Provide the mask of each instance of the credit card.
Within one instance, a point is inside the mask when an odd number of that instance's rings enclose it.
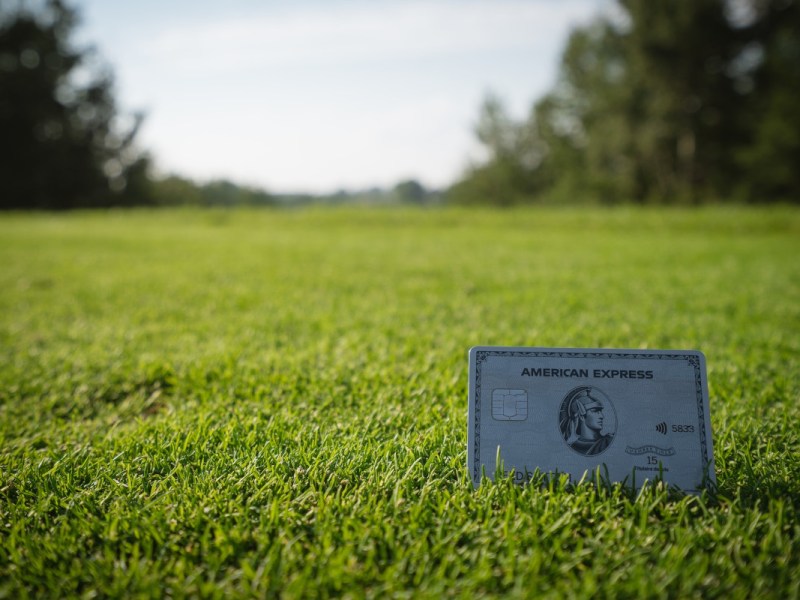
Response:
[[[638,350],[476,346],[469,351],[468,470],[476,488],[484,475],[492,479],[513,470],[517,482],[528,482],[536,472],[567,474],[574,482],[598,473],[611,482],[622,482],[636,489],[657,478],[688,493],[697,493],[707,486],[716,484],[714,467],[705,356],[694,350]]]

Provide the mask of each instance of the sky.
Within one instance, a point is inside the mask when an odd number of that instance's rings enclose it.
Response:
[[[117,98],[122,110],[145,112],[146,118],[138,139],[141,146],[153,154],[159,173],[176,173],[202,182],[222,177],[277,193],[321,193],[392,186],[404,179],[415,178],[430,188],[443,188],[455,181],[470,163],[481,158],[473,132],[482,100],[491,92],[503,99],[510,113],[520,120],[528,115],[532,103],[554,84],[560,54],[571,28],[588,23],[606,4],[601,0],[299,0],[279,2],[274,0],[137,0],[75,0],[83,18],[78,41],[94,45],[115,75]]]

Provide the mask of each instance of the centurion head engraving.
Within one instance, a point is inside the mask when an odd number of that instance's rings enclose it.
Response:
[[[565,397],[561,404],[559,412],[559,425],[563,438],[567,445],[577,452],[584,455],[589,456],[600,454],[608,448],[613,441],[616,430],[616,417],[613,406],[607,396],[596,387],[588,386],[580,386],[570,391]]]

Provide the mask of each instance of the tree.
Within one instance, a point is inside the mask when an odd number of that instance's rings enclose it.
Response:
[[[797,109],[797,102],[800,97],[800,2],[764,2],[752,4],[749,20],[742,28],[742,35],[747,43],[746,49],[736,67],[740,91],[745,96],[741,118],[749,136],[746,144],[736,152],[737,166],[741,167],[745,182],[745,192],[752,201],[763,202],[774,198],[800,202],[800,124],[800,113]]]
[[[743,134],[734,126],[737,107],[734,80],[726,68],[742,46],[726,16],[722,0],[621,0],[629,21],[622,25],[601,19],[590,27],[574,31],[563,54],[559,82],[554,92],[537,107],[536,119],[550,150],[572,149],[572,165],[561,165],[560,173],[574,173],[584,188],[602,201],[663,199],[678,200],[727,191],[734,160],[727,151]]]
[[[630,82],[626,82],[628,71],[627,59],[617,32],[608,22],[600,20],[587,27],[572,32],[562,56],[558,80],[553,90],[535,104],[531,118],[533,129],[543,148],[540,168],[548,185],[559,188],[561,195],[591,195],[605,203],[636,196],[637,172],[633,161],[637,113],[635,103],[637,95]]]
[[[526,123],[519,123],[510,118],[501,100],[493,94],[488,94],[484,101],[475,131],[487,154],[487,160],[482,164],[471,166],[463,178],[446,192],[447,201],[458,204],[493,204],[502,206],[516,204],[541,190],[541,181],[538,170],[543,154],[542,145]]]
[[[251,206],[273,206],[276,202],[275,198],[263,189],[239,185],[227,180],[220,179],[201,184],[181,176],[172,174],[161,178],[146,179],[147,188],[144,192],[153,203],[162,206],[207,206],[228,207]]]
[[[634,82],[640,95],[643,133],[637,136],[637,150],[645,179],[643,195],[661,197],[680,196],[696,199],[707,194],[725,195],[731,192],[731,184],[735,179],[735,168],[730,149],[743,141],[743,132],[736,121],[741,102],[735,90],[736,75],[729,67],[743,51],[742,39],[729,19],[725,0],[622,0],[631,20],[630,30],[622,34],[626,54],[629,58],[629,79]]]
[[[425,202],[428,196],[428,192],[422,184],[416,180],[412,179],[402,181],[395,185],[393,192],[400,201],[415,204],[421,204]]]
[[[145,199],[131,197],[134,189],[141,193],[145,188],[148,160],[134,151],[133,144],[142,116],[134,116],[130,125],[124,130],[113,97],[111,73],[98,65],[97,57],[91,50],[75,48],[70,39],[77,24],[77,12],[60,0],[47,0],[36,12],[19,4],[14,8],[0,2],[0,132],[0,208],[28,208],[55,209],[122,204]],[[87,83],[79,83],[79,74]]]
[[[500,204],[535,196],[582,196],[605,202],[688,202],[743,197],[757,201],[800,200],[800,116],[795,106],[800,93],[800,7],[797,0],[619,0],[622,17],[612,21],[606,17],[572,32],[562,57],[558,79],[552,91],[535,104],[530,120],[521,124],[510,123],[496,107],[484,105],[481,118],[489,127],[479,127],[478,138],[490,149],[487,162],[471,168],[453,189],[461,196]],[[490,196],[493,188],[502,200]]]

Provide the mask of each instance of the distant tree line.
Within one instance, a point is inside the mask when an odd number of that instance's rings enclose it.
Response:
[[[380,206],[401,204],[423,206],[431,206],[443,203],[443,196],[441,191],[426,188],[423,184],[414,179],[403,179],[391,188],[374,187],[361,190],[350,190],[342,189],[329,194],[294,194],[278,195],[274,197],[277,204],[297,206],[310,205],[328,206],[343,205],[359,205]]]
[[[619,0],[619,13],[572,32],[562,57],[555,88],[535,103],[527,120],[512,120],[498,97],[486,98],[475,132],[487,151],[487,160],[474,166],[445,194],[449,202],[511,204],[541,201],[653,202],[694,203],[717,200],[780,201],[800,202],[800,112],[796,107],[800,93],[800,0]],[[91,48],[77,48],[72,41],[78,14],[62,0],[0,1],[0,209],[46,209],[138,205],[265,205],[295,202],[432,204],[442,197],[414,180],[401,181],[393,189],[338,193],[329,196],[275,197],[262,190],[221,180],[201,184],[176,175],[153,178],[150,158],[134,144],[143,116],[121,114],[114,100],[112,74]]]
[[[795,0],[619,0],[620,15],[600,19],[572,33],[563,53],[557,82],[551,92],[536,102],[528,119],[518,123],[509,117],[498,97],[489,96],[482,107],[476,132],[488,155],[486,162],[473,166],[447,193],[450,202],[508,204],[536,201],[658,202],[689,203],[726,200],[800,202],[800,4]]]
[[[277,200],[270,194],[261,188],[244,186],[224,179],[213,180],[206,183],[199,183],[187,178],[176,175],[171,175],[164,177],[151,179],[146,185],[146,189],[142,190],[140,196],[146,199],[148,204],[160,206],[226,206],[230,207],[239,206],[267,206],[275,204]]]

